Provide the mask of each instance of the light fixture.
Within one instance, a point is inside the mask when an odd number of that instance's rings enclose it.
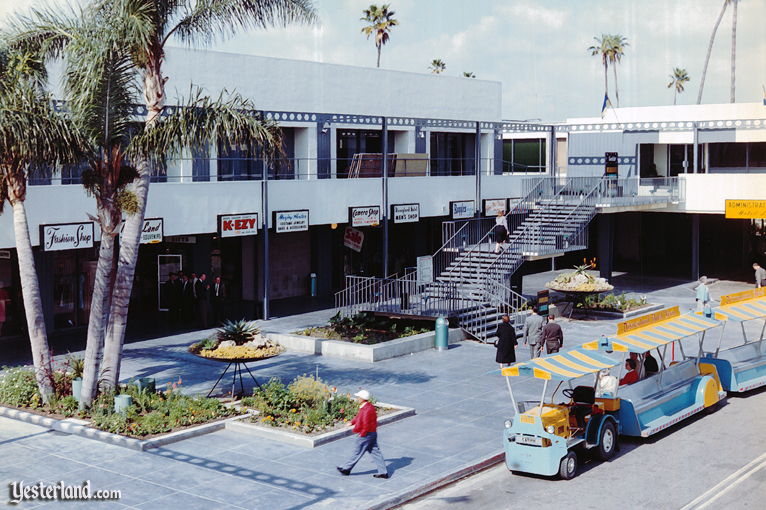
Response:
[[[330,228],[334,230],[337,229],[338,225],[337,223],[332,223],[330,226]]]
[[[496,134],[496,138],[497,140],[501,140],[503,139],[503,135],[501,131],[497,131]]]
[[[418,138],[425,138],[425,129],[423,128],[419,128],[417,135]]]
[[[323,123],[322,129],[322,133],[324,134],[328,133],[331,127],[331,125],[328,120]]]

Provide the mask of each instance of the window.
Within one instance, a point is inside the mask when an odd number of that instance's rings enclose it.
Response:
[[[508,139],[503,141],[503,173],[526,172],[545,172],[546,150],[546,139]]]
[[[711,168],[742,168],[746,167],[746,144],[742,143],[709,143],[709,163]]]
[[[431,175],[473,175],[475,164],[475,134],[461,133],[431,132],[430,141]]]
[[[749,150],[748,167],[766,167],[766,142],[749,143]]]

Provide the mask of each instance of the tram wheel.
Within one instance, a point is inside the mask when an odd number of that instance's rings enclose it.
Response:
[[[574,452],[570,451],[565,457],[563,457],[560,463],[559,475],[562,479],[567,480],[572,479],[576,474],[578,465],[578,461],[577,456]]]
[[[609,421],[603,424],[599,440],[598,451],[598,455],[601,460],[606,461],[610,460],[615,454],[617,449],[618,439],[617,433],[613,422]]]

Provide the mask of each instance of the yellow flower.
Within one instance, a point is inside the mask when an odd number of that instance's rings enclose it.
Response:
[[[297,412],[296,409],[294,409],[294,408],[290,410],[291,413],[295,413]]]

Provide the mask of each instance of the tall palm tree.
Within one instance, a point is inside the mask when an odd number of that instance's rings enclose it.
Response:
[[[596,44],[589,47],[588,50],[592,56],[600,56],[604,70],[604,95],[606,99],[608,96],[608,64],[610,59],[610,55],[612,51],[612,47],[610,43],[610,36],[606,34],[602,34],[601,38],[593,37]]]
[[[737,18],[738,0],[730,0],[732,5],[732,28],[731,51],[731,65],[730,88],[730,103],[735,103],[735,88],[736,66],[736,42]]]
[[[619,34],[613,34],[608,36],[608,41],[609,51],[607,57],[613,69],[615,94],[618,108],[619,106],[619,93],[617,77],[617,66],[621,61],[621,59],[624,55],[625,48],[629,45],[626,38]]]
[[[686,70],[687,69],[675,67],[672,74],[670,75],[671,81],[667,84],[667,88],[674,87],[674,104],[676,106],[677,94],[684,91],[684,84],[691,80],[690,79]]]
[[[143,129],[148,130],[158,123],[166,101],[165,84],[168,78],[162,73],[166,44],[173,39],[185,44],[197,42],[209,43],[216,39],[233,35],[240,29],[256,29],[279,25],[284,26],[295,23],[315,23],[317,17],[311,0],[95,0],[91,5],[92,9],[103,12],[105,17],[114,19],[121,45],[130,53],[132,61],[140,75],[142,91],[147,112]],[[136,212],[127,214],[122,236],[116,277],[114,282],[104,354],[104,386],[114,387],[118,381],[127,317],[150,181],[155,159],[139,156],[137,163],[138,177],[129,188]],[[69,42],[68,29],[55,14],[47,11],[33,11],[32,18],[20,18],[16,24],[16,44],[34,47],[49,55],[58,56]]]
[[[33,74],[28,64],[36,62],[27,55],[12,54],[3,49],[0,53],[0,213],[6,201],[12,206],[15,239],[24,307],[36,379],[43,401],[47,402],[52,392],[52,377],[53,373],[38,278],[29,231],[25,204],[28,176],[39,166],[51,166],[59,162],[73,162],[79,158],[76,148],[81,144],[74,138],[66,120],[54,111],[50,99],[39,86],[43,79],[44,66],[40,66]]]
[[[438,59],[433,59],[431,63],[428,68],[432,74],[440,74],[447,69],[446,63],[440,59],[436,58]]]
[[[390,4],[384,4],[379,7],[375,4],[371,4],[369,8],[362,11],[364,15],[360,20],[368,23],[368,25],[362,28],[361,32],[365,34],[368,40],[371,35],[375,34],[375,45],[377,49],[377,67],[380,68],[380,59],[382,46],[386,44],[390,37],[389,35],[391,28],[399,24],[398,20],[394,19],[395,11],[389,11]]]
[[[702,96],[708,67],[713,45],[718,28],[729,4],[736,0],[724,0],[721,9],[714,26],[709,41],[705,60],[701,76],[700,86],[697,99],[697,104],[701,104]],[[733,44],[732,48],[732,90],[734,86],[734,65],[735,47]],[[736,29],[733,25],[733,43],[736,33]]]

